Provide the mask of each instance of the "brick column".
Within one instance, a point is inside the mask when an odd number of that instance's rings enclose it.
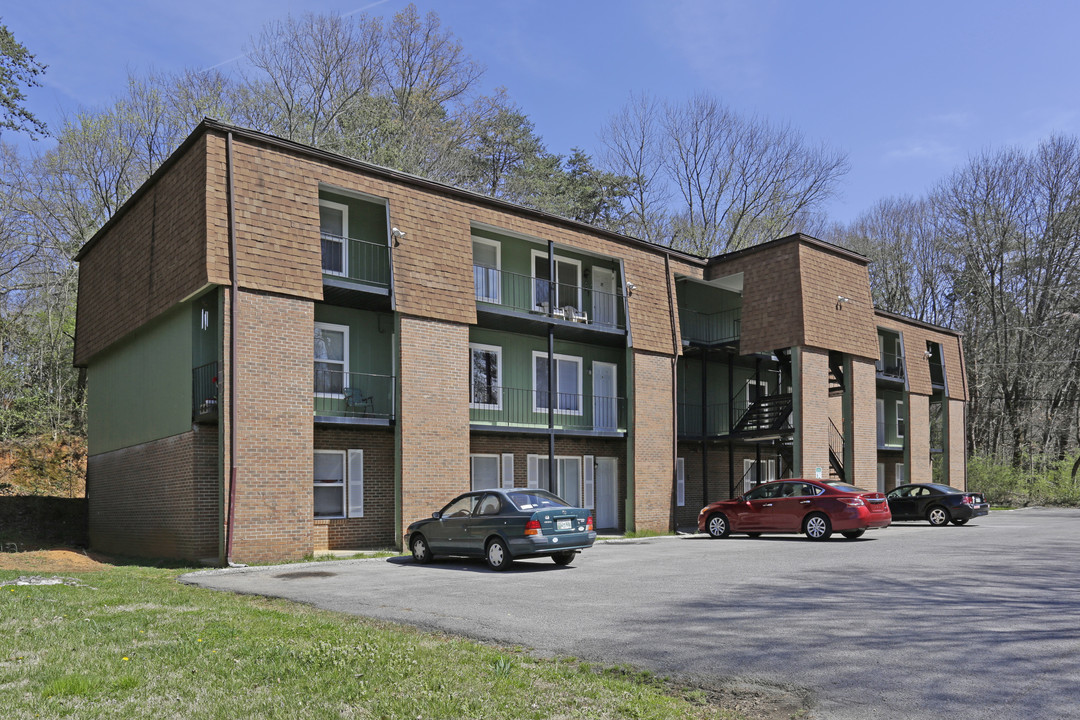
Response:
[[[413,521],[427,517],[456,495],[470,489],[469,455],[470,447],[469,403],[469,356],[468,325],[401,316],[399,328],[400,358],[399,370],[400,402],[398,417],[400,464],[399,526],[396,530],[396,542],[400,543],[405,528]]]
[[[853,447],[850,453],[852,460],[852,469],[848,482],[866,490],[877,490],[876,381],[876,367],[874,361],[852,357],[850,362],[852,403],[851,413]]]
[[[630,433],[632,473],[628,473],[627,514],[627,529],[666,531],[670,530],[673,498],[675,436],[673,426],[674,413],[673,396],[672,357],[636,352],[632,354],[633,384],[632,427]]]
[[[238,469],[232,558],[240,562],[261,562],[301,558],[313,551],[313,305],[311,301],[241,290],[239,303],[237,377],[238,385]],[[222,424],[228,423],[228,393],[224,387]],[[226,475],[229,470],[226,453]]]
[[[932,468],[930,460],[930,433],[929,396],[909,393],[905,406],[907,410],[907,442],[908,482],[917,483],[932,482]]]
[[[966,490],[966,444],[964,415],[965,411],[965,404],[962,400],[946,399],[943,406],[944,420],[943,434],[945,457],[946,481],[950,486],[960,489]]]
[[[812,479],[816,477],[816,468],[822,468],[822,478],[828,478],[829,404],[828,384],[829,380],[828,351],[801,346],[792,348],[793,395],[793,409],[795,425],[794,446],[795,469],[799,476]]]

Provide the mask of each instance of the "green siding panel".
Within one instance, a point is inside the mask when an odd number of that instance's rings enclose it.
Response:
[[[189,302],[175,307],[153,323],[121,341],[92,360],[87,368],[87,405],[89,454],[94,455],[179,434],[190,430],[192,423],[192,310]]]

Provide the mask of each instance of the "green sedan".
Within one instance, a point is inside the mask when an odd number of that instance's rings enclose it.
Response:
[[[537,489],[491,489],[466,493],[456,498],[430,518],[411,523],[403,539],[417,563],[428,563],[437,556],[459,556],[484,558],[491,569],[498,571],[506,569],[516,559],[549,555],[557,565],[571,564],[578,551],[593,546],[596,537],[591,512],[587,509],[574,507],[552,493]]]

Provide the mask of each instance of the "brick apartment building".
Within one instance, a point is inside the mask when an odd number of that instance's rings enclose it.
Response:
[[[706,259],[207,119],[81,250],[75,364],[88,372],[90,545],[100,551],[216,563],[294,559],[318,550],[399,546],[403,528],[472,486],[544,486],[593,509],[598,529],[663,529],[691,525],[705,502],[738,495],[755,482],[781,476],[838,477],[868,490],[933,479],[963,488],[965,376],[960,338],[955,332],[873,309],[865,257],[800,234],[725,255]]]

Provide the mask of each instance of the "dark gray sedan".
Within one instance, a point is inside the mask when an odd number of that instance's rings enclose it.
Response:
[[[932,483],[917,483],[899,486],[886,495],[893,520],[925,520],[934,526],[942,526],[951,522],[955,525],[963,525],[973,518],[989,515],[989,505],[980,493],[965,492],[950,486]]]
[[[590,510],[571,506],[559,497],[547,491],[536,489],[491,489],[466,493],[457,497],[430,518],[414,522],[408,527],[404,540],[417,563],[428,563],[437,556],[459,556],[484,558],[493,570],[504,570],[516,559],[549,555],[557,565],[569,565],[580,550],[592,546],[596,537]]]

